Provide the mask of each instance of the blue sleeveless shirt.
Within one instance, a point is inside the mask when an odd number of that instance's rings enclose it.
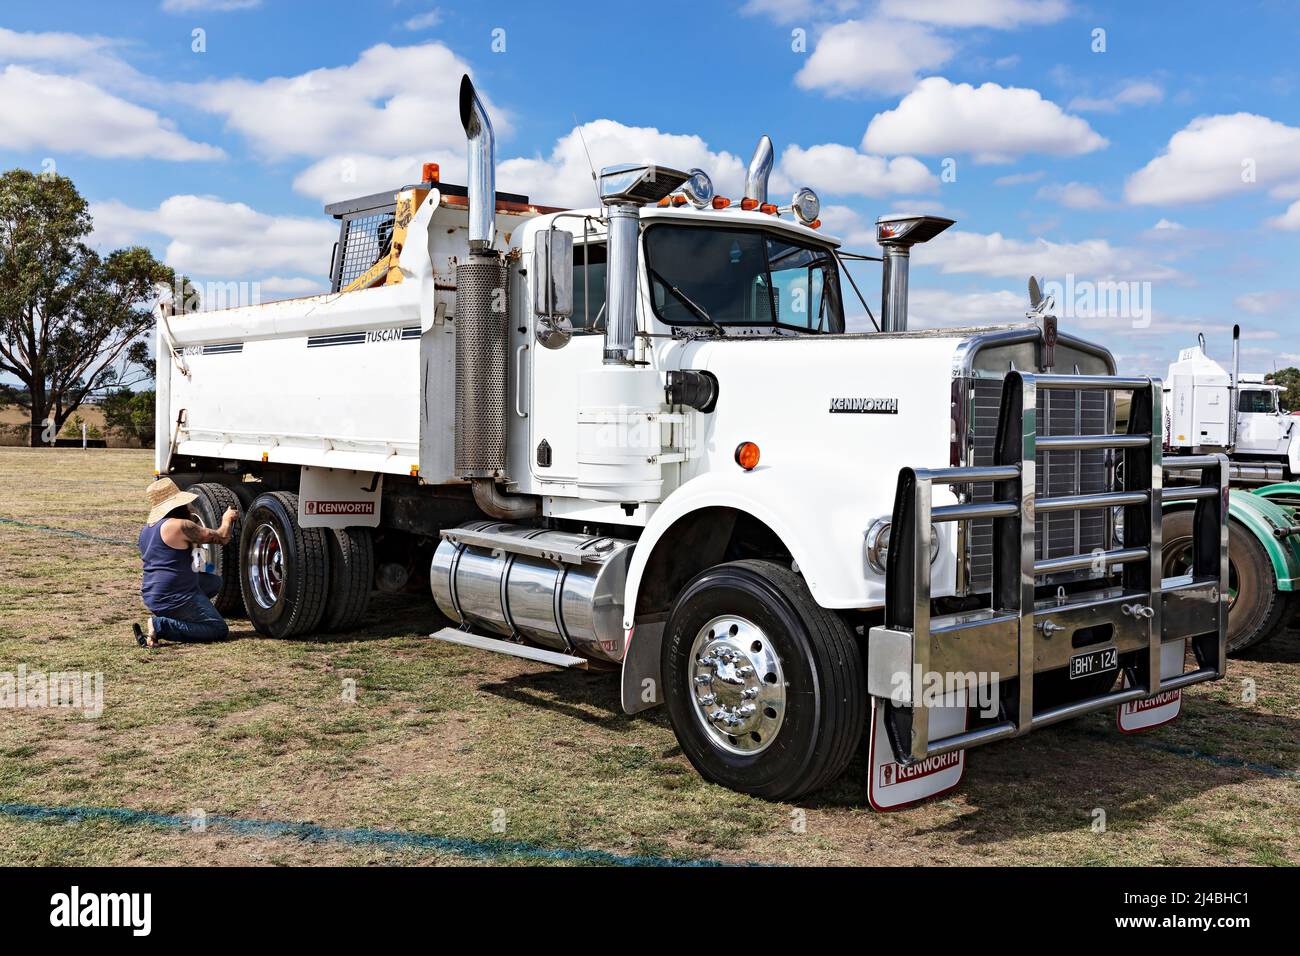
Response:
[[[192,568],[191,549],[174,549],[161,538],[161,531],[168,518],[153,525],[146,525],[139,534],[139,547],[143,562],[142,598],[147,608],[155,614],[166,616],[170,612],[181,610],[200,592],[197,575]]]

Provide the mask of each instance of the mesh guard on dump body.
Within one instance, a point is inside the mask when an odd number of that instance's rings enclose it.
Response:
[[[494,255],[474,256],[456,265],[455,336],[456,402],[455,471],[460,477],[493,477],[505,471],[506,427],[505,419],[508,359],[508,310],[506,298],[506,267],[502,257]]]

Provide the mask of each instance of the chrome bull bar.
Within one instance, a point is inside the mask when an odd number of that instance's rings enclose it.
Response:
[[[886,708],[886,726],[897,760],[907,763],[1015,736],[1067,719],[1225,676],[1228,605],[1228,460],[1223,454],[1177,458],[1178,470],[1200,470],[1200,485],[1163,490],[1161,380],[1111,376],[1041,375],[1011,372],[1004,381],[992,467],[906,468],[900,472],[887,562],[885,623],[869,630],[868,689]],[[980,611],[932,616],[931,524],[993,518],[993,581],[990,606]],[[930,740],[928,701],[916,681],[919,674],[993,675],[1001,690],[1016,678],[1016,695],[1002,694],[997,721],[953,736]],[[1128,430],[1124,434],[1039,436],[1037,426],[1038,389],[1083,389],[1133,392]],[[1124,508],[1124,546],[1105,551],[1035,560],[1036,513],[1116,507]],[[1122,453],[1126,488],[1117,491],[1050,497],[1034,495],[1038,450],[1117,449]],[[1033,675],[1069,667],[1072,654],[1095,645],[1114,648],[1125,665],[1128,687],[1073,702],[1036,710]],[[1195,500],[1192,573],[1167,579],[1162,576],[1161,507],[1166,497]],[[1096,588],[1041,598],[1037,579],[1045,575],[1095,567],[1103,577]],[[934,485],[967,486],[976,482],[994,482],[993,502],[933,505]],[[1171,678],[1161,678],[1162,644],[1190,640],[1198,667]]]

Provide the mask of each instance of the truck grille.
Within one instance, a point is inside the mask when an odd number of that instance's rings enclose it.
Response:
[[[1040,390],[1037,397],[1039,435],[1100,434],[1108,433],[1108,393],[1096,390]],[[1035,560],[1092,552],[1107,547],[1107,511],[1095,509],[1041,514],[1036,519]],[[1055,496],[1095,493],[1107,490],[1106,454],[1105,450],[1040,452],[1036,455],[1036,496]],[[971,429],[974,443],[971,464],[977,466],[992,465],[1002,384],[998,379],[974,379],[972,387]],[[992,588],[992,521],[987,519],[968,523],[969,587],[977,592]],[[971,500],[976,502],[993,501],[993,488],[990,482],[971,485]],[[1092,572],[1082,571],[1051,578],[1056,582],[1087,578]]]

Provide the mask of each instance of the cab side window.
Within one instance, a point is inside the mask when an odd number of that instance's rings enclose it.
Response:
[[[603,313],[606,293],[606,242],[576,243],[573,250],[573,312],[571,319],[575,334],[603,332],[606,319]]]

